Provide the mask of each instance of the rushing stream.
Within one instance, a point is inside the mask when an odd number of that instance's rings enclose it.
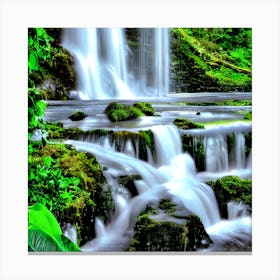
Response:
[[[197,108],[175,105],[184,97],[173,97],[168,93],[169,75],[169,62],[168,29],[141,29],[139,37],[139,50],[136,56],[132,54],[125,37],[123,29],[102,29],[65,29],[63,44],[75,57],[79,83],[78,89],[73,94],[79,101],[50,101],[45,116],[48,122],[62,122],[65,128],[78,127],[86,131],[101,129],[130,132],[116,140],[107,135],[103,136],[89,135],[63,142],[74,145],[77,150],[92,153],[98,160],[111,187],[116,209],[111,220],[107,225],[97,218],[95,224],[96,238],[82,246],[82,251],[126,251],[134,234],[134,226],[140,213],[148,206],[157,207],[161,199],[168,198],[176,202],[188,213],[193,213],[199,216],[206,231],[214,243],[208,250],[217,251],[222,250],[224,244],[231,242],[242,248],[251,242],[251,218],[247,205],[233,202],[228,204],[228,219],[221,218],[214,192],[205,182],[210,179],[219,178],[226,174],[235,174],[245,178],[251,178],[251,155],[246,155],[244,133],[251,132],[251,124],[242,122],[242,115],[236,113],[234,108],[207,108],[207,106]],[[143,117],[136,120],[112,123],[107,118],[103,112],[106,105],[113,99],[123,99],[127,102],[152,97],[154,107],[161,116]],[[182,136],[186,134],[190,135],[196,144],[203,144],[205,155],[205,169],[198,172],[193,157],[182,149]],[[210,120],[241,120],[228,125],[207,126],[203,129],[181,130],[172,124],[177,116],[197,121],[206,122]],[[150,128],[154,139],[154,152],[147,146],[145,160],[140,155],[138,132]],[[120,176],[140,174],[142,180],[134,180],[138,195],[132,196],[120,186],[116,178]],[[81,110],[89,115],[84,120],[73,122],[68,118],[75,110]],[[230,152],[226,139],[230,136],[235,138],[234,147]],[[71,236],[71,228],[64,234]],[[161,220],[160,213],[153,218]]]

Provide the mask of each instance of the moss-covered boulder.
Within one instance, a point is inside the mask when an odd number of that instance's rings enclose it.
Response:
[[[150,218],[150,213],[146,211],[140,215],[134,228],[135,229],[135,233],[128,251],[194,251],[208,247],[212,243],[199,218],[192,215],[188,216],[185,223],[178,223],[171,221],[158,221]],[[169,210],[173,208],[166,200],[161,206],[164,207],[168,206]]]
[[[204,126],[200,124],[193,122],[185,118],[176,118],[173,122],[173,124],[177,126],[179,128],[184,130],[189,129],[200,128],[204,128]]]
[[[112,102],[106,107],[105,111],[104,111],[107,116],[112,122],[123,121],[134,119],[135,119],[142,116],[150,116],[154,115],[155,111],[154,110],[150,104],[146,102],[138,102],[133,105],[129,105],[123,104],[116,102]]]
[[[134,119],[144,114],[139,110],[135,110],[131,109],[131,106],[130,106],[116,102],[112,102],[106,107],[105,111],[104,111],[107,116],[112,122],[123,121],[127,120]]]
[[[252,179],[246,179],[242,180],[237,176],[226,176],[219,179],[215,182],[207,182],[213,189],[217,200],[221,215],[224,218],[228,218],[227,207],[228,202],[232,201],[243,202],[251,207],[252,203]]]
[[[78,121],[82,120],[88,116],[87,114],[81,111],[78,111],[74,112],[71,116],[70,114],[69,119],[71,119],[73,121]]]

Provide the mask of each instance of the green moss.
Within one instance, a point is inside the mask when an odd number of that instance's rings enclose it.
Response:
[[[180,224],[168,221],[157,221],[150,218],[150,213],[144,211],[138,218],[135,228],[135,235],[127,251],[195,251],[199,249],[206,248],[212,243],[203,226],[200,220],[197,216],[188,216],[186,223]],[[166,204],[166,201],[162,202],[162,206]]]
[[[176,210],[176,204],[172,203],[169,199],[162,199],[159,204],[159,209],[161,209],[165,211],[167,213],[174,213]]]
[[[151,115],[153,111],[153,110],[152,106],[148,103],[144,102],[138,102],[131,106],[129,105],[123,104],[116,102],[112,102],[106,107],[105,111],[104,111],[108,118],[113,122],[135,119],[142,116]]]
[[[236,176],[226,176],[219,179],[215,182],[207,182],[213,188],[219,206],[220,212],[222,217],[227,218],[227,212],[226,208],[228,202],[233,201],[242,201],[250,206],[252,205],[252,179],[247,179],[243,180]]]
[[[133,106],[139,109],[147,116],[153,116],[155,113],[155,111],[151,104],[147,102],[138,102],[133,105]]]
[[[88,115],[81,111],[78,111],[74,112],[71,116],[70,114],[69,119],[71,119],[73,121],[78,121],[82,120],[88,116]]]
[[[192,122],[187,119],[183,118],[176,118],[173,122],[173,124],[177,126],[178,128],[186,130],[186,129],[203,128],[204,128],[204,125]]]

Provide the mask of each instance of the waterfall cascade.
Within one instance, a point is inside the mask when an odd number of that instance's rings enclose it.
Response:
[[[194,159],[187,153],[183,153],[182,134],[190,134],[195,145],[202,144],[205,155],[205,172],[221,174],[235,168],[244,169],[251,164],[250,154],[246,159],[244,132],[251,132],[251,126],[246,124],[226,127],[218,126],[183,131],[178,129],[172,123],[179,113],[170,111],[163,117],[143,117],[132,122],[112,123],[105,116],[100,106],[113,99],[138,99],[152,97],[160,97],[161,102],[169,92],[169,47],[168,28],[140,28],[133,47],[127,39],[125,29],[115,28],[64,29],[62,45],[74,56],[76,71],[78,75],[78,86],[75,94],[77,99],[94,101],[76,101],[69,107],[60,105],[46,115],[53,121],[60,121],[71,127],[78,127],[86,130],[105,129],[107,133],[98,135],[89,133],[80,135],[74,140],[66,140],[65,143],[73,145],[78,150],[92,153],[104,169],[104,174],[111,189],[115,205],[115,212],[109,223],[105,224],[97,217],[95,223],[96,238],[81,246],[82,251],[122,251],[127,249],[134,234],[134,226],[140,213],[148,206],[157,207],[161,199],[172,198],[188,213],[193,213],[199,217],[206,231],[214,242],[211,250],[222,250],[224,244],[234,243],[241,247],[251,241],[251,217],[246,204],[228,203],[228,219],[221,219],[215,195],[212,188],[208,186],[197,171]],[[117,178],[128,175],[140,175],[141,179],[134,180],[137,195],[132,195],[120,185]],[[84,109],[90,115],[86,119],[75,123],[67,119],[69,115],[75,108]],[[145,142],[139,132],[144,127],[150,130],[153,137],[153,148]],[[75,232],[69,225],[65,235],[75,240]],[[234,136],[234,142],[229,142],[228,137]],[[59,117],[52,118],[53,113]]]
[[[114,187],[113,195],[117,210],[111,221],[108,225],[104,225],[101,221],[97,219],[95,225],[97,234],[96,238],[82,246],[82,251],[121,251],[126,249],[129,245],[133,236],[134,228],[138,215],[149,205],[156,206],[160,200],[166,197],[173,197],[182,203],[186,210],[199,216],[207,232],[214,242],[213,249],[220,250],[223,245],[228,242],[234,242],[240,246],[244,243],[249,242],[251,237],[251,218],[246,210],[248,206],[234,203],[229,204],[229,220],[223,220],[221,219],[213,190],[207,185],[201,182],[197,176],[195,164],[190,155],[186,153],[182,153],[179,131],[176,127],[171,125],[165,126],[158,125],[151,128],[155,137],[156,145],[156,158],[158,159],[154,164],[150,164],[133,156],[118,152],[113,149],[108,149],[99,143],[91,143],[73,140],[67,140],[66,143],[74,145],[78,150],[89,152],[95,155],[101,165],[107,168],[106,172],[112,178],[124,175],[131,175],[140,174],[142,179],[135,181],[138,195],[131,198],[127,193],[116,191],[119,187],[116,181],[112,184]],[[169,149],[165,146],[167,138],[173,140],[168,143]]]
[[[64,28],[62,45],[74,56],[76,71],[78,75],[78,86],[76,94],[77,99],[85,100],[102,99],[129,99],[146,96],[163,96],[168,93],[169,81],[169,46],[168,29],[164,28],[144,28],[140,30],[137,43],[140,47],[133,53],[126,42],[125,29],[115,28],[94,28],[90,29],[76,28]]]

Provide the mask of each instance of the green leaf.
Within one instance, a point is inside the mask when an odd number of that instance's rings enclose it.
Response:
[[[61,251],[65,252],[72,251],[80,251],[79,247],[65,236],[63,236],[61,229],[56,219],[50,211],[42,204],[38,203],[28,207],[28,244],[30,248],[34,251]]]
[[[39,70],[39,67],[38,60],[37,56],[35,52],[31,52],[30,54],[29,52],[28,61],[28,66],[29,70]]]

